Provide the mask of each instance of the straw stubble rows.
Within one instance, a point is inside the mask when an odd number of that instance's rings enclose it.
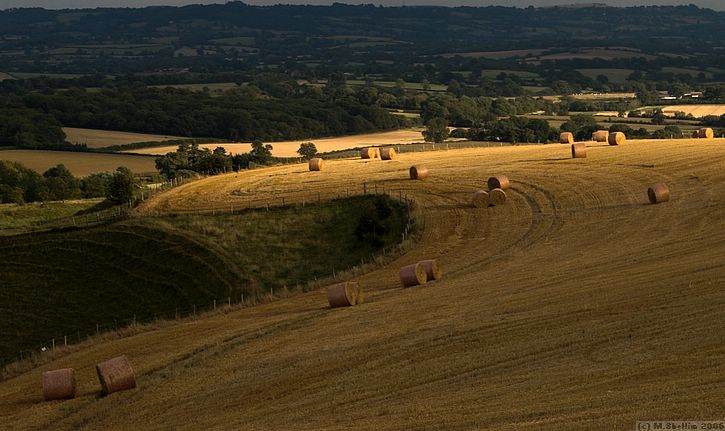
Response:
[[[157,196],[139,210],[143,213],[266,205],[267,200],[284,196],[287,203],[330,198],[375,187],[413,199],[422,216],[420,242],[407,253],[381,269],[357,279],[369,298],[362,306],[329,310],[323,290],[100,344],[57,360],[41,369],[73,367],[78,371],[79,398],[63,403],[41,403],[37,391],[40,369],[0,384],[0,419],[12,427],[57,425],[57,429],[200,428],[337,430],[342,429],[631,429],[636,421],[663,418],[718,419],[722,412],[724,363],[725,273],[721,260],[725,250],[725,169],[725,140],[631,141],[625,147],[590,143],[588,159],[571,160],[568,144],[403,154],[391,162],[354,160],[330,161],[322,172],[309,172],[306,165],[285,166],[209,178]],[[127,354],[137,372],[138,389],[97,400],[90,391],[96,361],[118,354]],[[409,289],[401,289],[397,269],[434,256],[446,271],[444,279]],[[474,208],[469,201],[474,190],[485,188],[488,176],[503,173],[511,180],[506,206]],[[647,187],[660,181],[669,184],[671,200],[658,206],[648,204]],[[432,175],[423,181],[408,180],[408,167],[424,162]]]

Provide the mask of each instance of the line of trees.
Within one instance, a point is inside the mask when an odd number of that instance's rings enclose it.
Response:
[[[192,177],[201,174],[213,175],[243,169],[247,169],[256,165],[267,165],[278,159],[272,156],[273,145],[257,140],[252,143],[250,152],[241,154],[229,155],[223,147],[218,147],[213,150],[199,147],[198,143],[183,143],[179,145],[176,151],[168,153],[161,157],[157,158],[155,163],[158,171],[167,178]],[[317,153],[313,143],[311,148],[303,144],[301,148],[305,154],[300,153],[303,157],[312,156]]]
[[[16,162],[0,160],[0,203],[17,203],[17,204],[85,198],[95,198],[104,197],[114,204],[126,202],[132,198],[136,186],[133,173],[127,168],[121,166],[114,172],[96,173],[83,178],[76,178],[64,165],[60,164],[45,171],[42,175]]]
[[[116,88],[93,92],[77,89],[49,93],[27,93],[20,99],[25,108],[52,116],[65,126],[162,134],[172,134],[189,137],[212,137],[234,140],[252,141],[257,139],[269,141],[352,134],[397,128],[406,125],[405,119],[391,114],[377,105],[365,105],[352,95],[329,92],[310,86],[290,86],[287,93],[274,97],[255,86],[247,86],[228,91],[217,98],[206,93],[174,88]]]
[[[0,105],[0,146],[9,146],[21,148],[49,148],[58,149],[69,144],[64,144],[66,136],[62,129],[61,123],[54,116],[17,104],[13,104],[6,98]]]
[[[464,138],[476,141],[495,141],[517,143],[537,143],[558,142],[560,132],[572,132],[576,141],[585,141],[591,139],[592,134],[598,130],[608,130],[612,132],[624,132],[629,138],[642,139],[669,139],[687,137],[690,136],[677,125],[667,125],[659,129],[651,131],[641,127],[635,128],[625,124],[615,123],[608,127],[599,124],[592,115],[574,115],[558,129],[551,127],[547,121],[542,119],[514,116],[484,123],[480,126],[467,129],[455,129],[450,133],[453,138]],[[435,129],[442,134],[447,133],[447,128],[435,127],[440,122],[431,122],[426,132],[431,135]],[[439,140],[429,139],[434,142],[442,142],[443,138]]]
[[[248,169],[255,166],[262,166],[289,159],[275,157],[272,155],[273,145],[258,140],[251,143],[251,150],[247,153],[229,155],[223,147],[218,147],[213,150],[206,148],[200,148],[198,143],[181,143],[176,150],[156,159],[156,167],[160,174],[168,178],[191,177],[201,174],[212,175],[243,169]],[[313,142],[303,142],[297,151],[302,159],[308,160],[317,155],[317,148]]]

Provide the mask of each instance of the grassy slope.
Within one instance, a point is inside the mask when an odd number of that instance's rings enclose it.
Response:
[[[257,282],[263,290],[306,283],[313,278],[320,278],[332,275],[333,269],[338,272],[360,264],[361,260],[370,261],[373,255],[381,249],[356,238],[355,229],[361,213],[374,211],[374,200],[370,197],[354,197],[296,209],[293,213],[287,208],[274,208],[269,211],[251,211],[240,217],[236,215],[217,216],[208,221],[208,216],[186,215],[164,218],[165,223],[184,231],[192,231],[201,235],[224,249],[235,263],[244,269],[245,274]],[[398,209],[384,222],[388,229],[382,239],[386,245],[396,244],[407,221],[404,210],[394,201],[389,202]]]
[[[359,263],[381,249],[356,238],[354,232],[360,214],[373,207],[372,197],[343,200],[300,208],[248,211],[241,214],[213,216],[186,216],[140,219],[90,229],[0,238],[0,332],[11,335],[0,338],[0,357],[17,358],[19,349],[36,350],[54,337],[60,340],[66,334],[75,342],[79,331],[85,336],[100,324],[102,329],[114,329],[118,320],[127,324],[135,315],[140,322],[158,315],[172,319],[179,312],[189,314],[194,306],[208,308],[214,299],[225,303],[230,296],[237,303],[241,295],[304,284],[316,277],[325,277]],[[407,220],[401,205],[394,205],[398,210],[388,219],[389,229],[384,239],[386,246],[397,242]],[[322,250],[335,250],[341,254],[327,253]]]
[[[89,209],[100,202],[102,200],[96,199],[60,202],[37,203],[21,205],[11,204],[4,204],[0,205],[0,232],[7,229],[19,229],[28,227],[34,224],[69,217],[83,210]]]
[[[0,419],[12,429],[122,429],[469,430],[607,430],[632,429],[638,419],[722,419],[725,369],[724,253],[725,209],[725,140],[715,140],[633,141],[619,147],[591,144],[586,159],[571,160],[568,145],[525,146],[402,154],[395,162],[330,161],[323,172],[311,173],[297,165],[256,170],[244,176],[227,175],[185,185],[148,202],[146,208],[191,209],[236,200],[264,206],[263,194],[271,188],[291,201],[321,194],[328,197],[365,183],[404,193],[417,202],[424,228],[420,242],[408,254],[358,279],[368,292],[368,302],[353,308],[328,310],[323,290],[95,345],[0,384]],[[128,354],[138,376],[139,389],[100,399],[93,364],[119,354]],[[41,371],[69,365],[78,369],[79,397],[69,402],[42,403],[38,384]],[[431,256],[439,259],[446,272],[443,279],[420,288],[400,289],[398,268]],[[507,173],[512,182],[506,205],[485,209],[470,208],[470,194],[495,173]],[[646,187],[663,180],[671,187],[671,201],[658,205],[647,205]],[[432,175],[424,181],[407,180],[407,167],[425,162]],[[260,195],[234,196],[230,191],[253,189]]]

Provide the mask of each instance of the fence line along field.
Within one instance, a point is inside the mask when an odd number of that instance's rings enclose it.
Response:
[[[313,142],[319,152],[327,152],[367,146],[408,144],[423,141],[421,130],[415,129],[406,129],[393,131],[329,138],[276,142],[269,142],[273,147],[273,155],[279,157],[300,157],[297,152],[302,142]],[[202,148],[212,149],[222,146],[230,153],[245,153],[251,150],[251,143],[215,143],[198,145]],[[166,146],[150,148],[129,150],[136,154],[143,154],[162,155],[176,150],[177,146]]]
[[[0,160],[7,160],[21,163],[29,168],[42,173],[48,169],[59,164],[63,164],[76,176],[85,176],[97,172],[110,172],[121,166],[126,166],[135,173],[147,173],[156,172],[155,165],[155,158],[147,156],[124,154],[100,153],[35,150],[0,150]]]
[[[117,145],[122,145],[143,142],[160,142],[169,140],[184,139],[187,138],[172,136],[115,131],[65,127],[63,129],[66,135],[66,140],[72,144],[84,144],[89,148],[102,148]]]
[[[140,214],[207,209],[223,204],[264,206],[269,196],[285,197],[288,203],[332,198],[365,185],[412,198],[420,215],[420,240],[412,250],[376,271],[354,278],[368,294],[364,305],[330,310],[324,290],[96,344],[0,384],[0,421],[11,429],[154,429],[284,429],[315,430],[502,429],[533,430],[630,429],[642,418],[688,418],[722,420],[724,392],[725,268],[721,263],[725,250],[725,169],[725,140],[680,140],[629,141],[620,147],[588,143],[587,159],[571,159],[569,145],[502,147],[401,154],[394,161],[330,160],[322,172],[310,172],[304,164],[267,168],[203,179],[157,195],[139,209]],[[99,399],[94,364],[124,353],[137,371],[138,389]],[[75,367],[79,394],[73,401],[42,403],[39,385],[42,370]],[[399,287],[398,269],[424,259],[438,259],[446,278],[408,289]],[[492,175],[506,175],[510,180],[506,205],[474,209],[469,199]],[[646,189],[657,183],[666,183],[671,193],[669,202],[649,205]],[[431,175],[422,181],[408,180],[408,167],[425,163]]]

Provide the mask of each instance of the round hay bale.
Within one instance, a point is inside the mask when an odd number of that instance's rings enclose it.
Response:
[[[648,197],[651,204],[656,204],[669,201],[670,195],[669,189],[667,185],[663,183],[657,183],[648,189]]]
[[[563,132],[561,133],[560,134],[560,143],[565,144],[570,144],[574,143],[574,137],[572,133],[570,132]]]
[[[510,183],[508,178],[504,175],[496,175],[498,176],[493,176],[488,179],[488,184],[489,190],[497,189],[505,190],[509,188]]]
[[[116,392],[132,389],[136,387],[136,382],[134,372],[126,356],[120,356],[96,365],[97,374],[102,387],[102,394],[107,395]]]
[[[607,130],[597,130],[599,131],[595,131],[592,135],[592,141],[599,142],[607,142],[609,137],[609,131]]]
[[[392,147],[385,147],[380,150],[380,156],[382,160],[393,160],[396,156],[396,152],[394,148]]]
[[[76,393],[76,382],[74,369],[70,368],[66,368],[51,371],[47,371],[42,374],[42,390],[45,401],[68,399],[74,398]]]
[[[442,276],[442,271],[436,260],[425,260],[418,263],[425,269],[427,278],[428,281],[433,280],[440,280]]]
[[[489,203],[489,193],[483,190],[478,190],[473,193],[472,202],[473,207],[478,208],[484,208],[488,207]]]
[[[626,137],[624,133],[620,132],[609,133],[608,141],[609,145],[615,146],[618,145],[622,144],[626,141]]]
[[[312,171],[321,171],[323,167],[323,159],[319,158],[313,158],[309,160],[309,170]]]
[[[714,137],[714,133],[712,128],[703,128],[699,129],[698,134],[699,138],[709,139],[713,139]]]
[[[328,287],[327,294],[328,302],[331,308],[350,306],[355,305],[357,302],[359,287],[357,282],[342,282]]]
[[[415,263],[401,268],[399,273],[400,279],[404,287],[408,287],[425,284],[427,281],[427,274],[425,268],[419,263]]]
[[[507,197],[505,191],[499,188],[495,188],[489,192],[489,205],[493,206],[505,204]]]
[[[362,149],[360,153],[362,159],[373,159],[375,158],[377,153],[376,148],[372,147],[367,147]]]
[[[583,143],[576,143],[571,145],[571,148],[572,158],[586,158],[587,156],[587,148],[585,144]]]
[[[423,179],[427,177],[428,177],[429,173],[428,168],[422,165],[413,165],[409,170],[410,178],[413,179]]]
[[[698,130],[694,130],[692,133],[691,137],[696,139],[701,137],[699,135],[700,133],[700,131]]]

